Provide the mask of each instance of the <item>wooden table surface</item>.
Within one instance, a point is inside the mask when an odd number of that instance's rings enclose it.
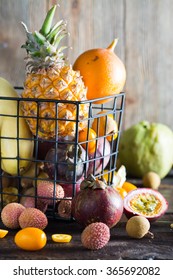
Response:
[[[126,218],[123,216],[120,222],[115,227],[111,229],[111,237],[109,243],[102,249],[94,251],[88,250],[83,247],[80,240],[82,229],[76,222],[72,221],[64,222],[57,220],[56,221],[50,220],[48,225],[45,230],[48,240],[46,245],[41,251],[29,252],[17,248],[13,240],[17,230],[10,230],[7,236],[0,240],[0,260],[15,260],[19,259],[28,260],[26,259],[35,260],[78,260],[91,259],[95,260],[99,259],[110,260],[118,259],[116,260],[147,260],[151,259],[164,260],[166,259],[173,260],[173,229],[171,229],[170,224],[173,223],[173,173],[171,173],[163,180],[159,190],[165,197],[168,201],[169,207],[164,216],[157,221],[151,224],[151,228],[150,231],[154,234],[154,238],[145,238],[138,240],[128,237],[125,230]],[[70,243],[63,244],[55,243],[51,240],[51,235],[54,233],[67,233],[72,235],[72,239]],[[140,180],[129,179],[127,180],[137,184],[140,188],[141,184]],[[3,224],[0,222],[0,228],[4,228]]]

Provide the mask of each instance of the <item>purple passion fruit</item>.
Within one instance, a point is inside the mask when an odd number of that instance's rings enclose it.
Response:
[[[149,220],[151,222],[152,222],[163,216],[166,211],[168,207],[168,203],[161,193],[156,190],[151,189],[147,188],[141,188],[132,191],[128,193],[124,199],[124,212],[127,218],[129,218],[136,215],[139,216],[143,216]]]

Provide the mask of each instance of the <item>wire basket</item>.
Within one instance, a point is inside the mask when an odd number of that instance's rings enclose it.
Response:
[[[0,101],[6,102],[6,106],[9,106],[8,113],[0,114],[0,121],[7,120],[6,133],[0,136],[1,147],[0,170],[0,212],[7,203],[16,202],[21,203],[27,207],[35,207],[45,212],[48,218],[68,220],[73,219],[71,212],[71,200],[79,189],[81,181],[89,174],[93,174],[96,178],[102,178],[106,175],[108,184],[112,187],[113,177],[116,167],[118,149],[124,108],[125,96],[123,92],[117,95],[92,100],[80,101],[64,101],[45,99],[38,99],[20,98],[20,91],[23,89],[18,87],[19,97],[17,98],[0,97]],[[44,102],[53,104],[56,109],[56,117],[53,118],[47,117],[45,121],[52,121],[55,125],[55,137],[48,139],[43,139],[39,137],[39,122],[41,118],[39,114],[40,107]],[[58,110],[62,104],[73,104],[76,115],[75,119],[69,119],[68,122],[74,123],[74,136],[66,137],[61,137],[58,128],[59,122],[67,122],[67,120],[58,118]],[[27,122],[29,118],[34,119],[36,127],[35,135],[28,137],[21,136],[20,131],[20,120]],[[37,106],[37,116],[25,116],[20,113],[21,102],[32,102]],[[95,130],[96,138],[90,140],[89,133],[89,129],[87,129],[86,138],[79,142],[79,130],[81,122],[88,128],[92,128],[94,120],[97,124]],[[108,115],[116,121],[117,127],[116,138],[113,132],[107,133]],[[79,113],[81,108],[84,104],[88,106],[88,116],[79,121]],[[16,103],[16,114],[9,114],[11,101]],[[26,143],[33,143],[32,151],[23,152]],[[40,193],[39,183],[43,185],[45,192]],[[95,103],[106,98],[108,102],[101,104]],[[16,167],[14,172],[8,172],[11,165]],[[94,143],[94,148],[91,152],[90,145]],[[99,130],[101,126],[103,132],[101,136]],[[11,134],[15,128],[16,134]],[[8,152],[3,150],[4,145]],[[20,167],[25,165],[25,170]],[[51,185],[51,192],[48,191]],[[25,155],[30,153],[30,157]]]

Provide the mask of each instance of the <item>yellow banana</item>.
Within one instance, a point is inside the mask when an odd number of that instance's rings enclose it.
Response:
[[[17,98],[18,94],[10,84],[9,82],[4,79],[0,77],[0,129],[1,135],[0,139],[1,157],[1,168],[6,172],[12,175],[20,174],[25,171],[31,163],[32,159],[34,146],[33,137],[27,124],[24,118],[22,118],[23,114],[21,108],[20,110],[20,105],[17,100],[6,100],[2,97],[13,97]]]

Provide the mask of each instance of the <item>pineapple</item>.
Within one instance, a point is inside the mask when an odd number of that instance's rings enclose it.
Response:
[[[49,139],[57,137],[75,137],[76,125],[78,122],[78,131],[82,130],[87,124],[86,119],[88,116],[88,106],[87,102],[79,102],[87,99],[86,96],[87,90],[83,82],[79,72],[72,69],[72,66],[67,63],[62,52],[67,47],[59,47],[59,44],[62,38],[67,34],[64,21],[62,20],[58,22],[52,27],[52,22],[56,8],[56,4],[48,12],[40,31],[29,32],[26,25],[22,23],[25,29],[27,37],[27,41],[22,47],[26,49],[27,53],[26,64],[26,79],[24,85],[24,90],[22,93],[22,98],[27,98],[22,101],[22,108],[31,131],[35,135],[43,139]]]

